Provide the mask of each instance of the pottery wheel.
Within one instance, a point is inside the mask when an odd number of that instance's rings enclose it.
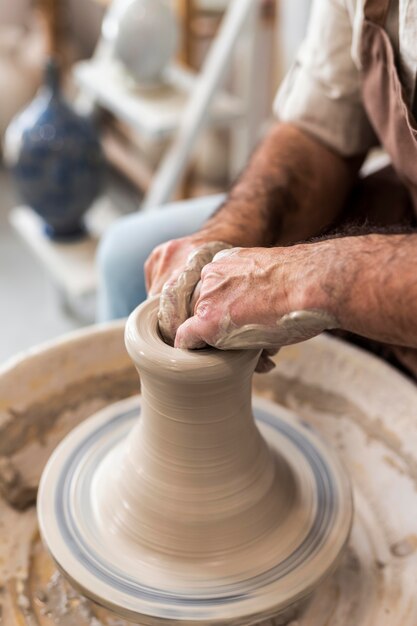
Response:
[[[292,411],[313,427],[344,462],[353,482],[355,506],[354,522],[348,546],[335,572],[317,587],[306,609],[295,608],[290,618],[262,621],[262,626],[282,625],[301,626],[414,626],[417,622],[417,425],[417,388],[403,376],[379,360],[340,341],[323,336],[311,341],[281,350],[276,358],[277,368],[267,375],[254,377],[254,393]],[[38,538],[34,500],[40,474],[52,451],[66,433],[100,409],[137,391],[137,376],[123,345],[123,322],[75,332],[12,361],[0,371],[0,603],[1,624],[8,626],[128,626],[127,622],[93,603],[71,587],[58,571]]]
[[[64,439],[46,466],[39,489],[38,510],[41,533],[48,548],[61,570],[88,596],[123,616],[149,624],[177,621],[193,624],[250,624],[262,618],[273,617],[307,597],[320,581],[334,568],[347,541],[352,521],[352,503],[349,479],[335,456],[311,430],[286,411],[264,401],[251,402],[251,380],[260,351],[178,350],[164,343],[158,330],[158,298],[144,303],[131,314],[126,325],[126,347],[140,374],[143,394],[140,407],[137,400],[129,400],[93,416]]]
[[[70,434],[58,447],[49,462],[41,483],[38,504],[42,534],[46,539],[48,548],[61,569],[85,594],[105,606],[143,623],[160,624],[165,619],[209,624],[233,622],[238,624],[253,623],[253,615],[271,614],[305,596],[328,572],[335,564],[348,536],[352,513],[349,483],[335,455],[330,453],[317,436],[286,410],[266,401],[255,400],[254,413],[260,429],[272,449],[285,456],[290,469],[289,485],[295,495],[291,510],[275,528],[253,546],[247,547],[232,555],[218,556],[217,563],[197,559],[184,560],[148,550],[137,550],[134,541],[119,542],[111,529],[103,527],[97,518],[96,482],[100,480],[101,467],[118,446],[122,446],[137,419],[141,401],[135,398],[114,405],[92,417]],[[240,565],[243,570],[239,574],[235,571]],[[280,539],[283,534],[286,538],[284,545]],[[247,613],[252,619],[244,621]],[[233,575],[226,575],[229,568]]]

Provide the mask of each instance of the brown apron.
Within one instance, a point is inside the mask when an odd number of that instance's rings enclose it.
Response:
[[[361,48],[363,102],[369,119],[379,140],[390,156],[395,170],[410,192],[415,209],[417,210],[417,126],[413,115],[407,103],[396,65],[394,51],[384,27],[390,4],[390,0],[367,0],[364,9],[365,17],[362,35]]]
[[[385,25],[390,5],[390,0],[366,0],[364,10],[364,21],[361,44],[362,82],[363,103],[369,120],[380,143],[390,155],[393,167],[397,176],[402,182],[402,190],[408,190],[408,194],[398,193],[396,197],[397,203],[393,213],[406,215],[411,205],[417,215],[417,124],[408,104],[399,76],[395,60],[395,53],[385,29]],[[417,350],[379,344],[365,340],[357,341],[402,368],[417,381]]]

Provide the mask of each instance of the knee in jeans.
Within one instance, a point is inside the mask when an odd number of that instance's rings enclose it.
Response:
[[[97,262],[100,275],[107,281],[118,280],[124,276],[128,276],[134,261],[125,240],[126,232],[122,220],[112,224],[101,240],[97,252]]]

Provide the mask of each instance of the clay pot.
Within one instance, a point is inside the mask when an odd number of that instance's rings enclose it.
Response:
[[[115,404],[83,423],[59,445],[45,468],[39,491],[38,506],[41,534],[59,566],[84,593],[127,618],[149,625],[188,623],[194,626],[249,624],[278,615],[285,620],[335,566],[346,543],[353,517],[349,482],[336,458],[313,433],[294,418],[270,405],[251,401],[251,381],[259,353],[251,350],[222,351],[211,349],[192,351],[178,350],[164,343],[158,330],[158,298],[143,303],[128,319],[125,336],[126,346],[141,377],[140,413]]]
[[[176,350],[163,342],[158,330],[155,305],[147,303],[138,314],[133,314],[127,323],[125,337],[127,349],[141,377],[142,389],[142,412],[140,424],[131,435],[129,452],[110,483],[106,481],[107,501],[113,503],[103,511],[103,518],[120,533],[131,533],[134,528],[142,528],[138,541],[159,552],[187,558],[213,558],[213,550],[219,556],[225,551],[237,550],[266,531],[271,523],[271,509],[267,504],[265,517],[260,513],[264,498],[268,498],[275,467],[266,444],[255,425],[251,405],[251,380],[258,357],[258,351],[223,352],[215,350],[186,351]],[[289,494],[285,488],[276,502],[277,509],[284,507]],[[253,526],[254,508],[258,519],[257,528]]]
[[[78,237],[84,235],[83,216],[100,191],[104,172],[104,162],[96,131],[90,119],[77,114],[63,98],[59,85],[59,68],[54,60],[50,59],[46,65],[45,82],[34,99],[27,108],[13,119],[6,132],[4,154],[6,162],[10,168],[23,201],[40,215],[44,220],[46,234],[52,238],[61,239]]]
[[[103,36],[110,44],[115,57],[123,63],[127,69],[140,85],[149,87],[157,85],[162,82],[164,70],[176,52],[179,36],[178,28],[174,13],[166,1],[162,0],[119,0],[109,11],[103,23]]]

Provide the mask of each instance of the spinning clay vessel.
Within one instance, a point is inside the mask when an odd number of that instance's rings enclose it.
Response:
[[[346,543],[352,522],[352,501],[349,481],[337,458],[313,432],[288,411],[263,400],[251,400],[251,381],[259,353],[252,351],[182,351],[166,345],[160,337],[157,319],[158,299],[144,303],[130,315],[126,328],[126,346],[141,376],[141,398],[110,406],[81,424],[64,439],[52,455],[44,471],[38,493],[38,513],[42,538],[61,570],[86,595],[119,614],[143,624],[252,624],[282,613],[309,596],[316,586],[333,570]]]

